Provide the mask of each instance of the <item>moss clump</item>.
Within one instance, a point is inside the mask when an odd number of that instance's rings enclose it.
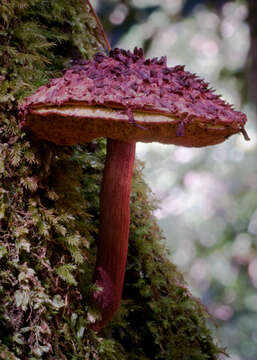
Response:
[[[139,164],[135,172],[132,196],[132,219],[129,254],[123,303],[119,313],[108,327],[98,335],[88,329],[88,324],[98,315],[90,301],[92,286],[91,278],[94,265],[99,213],[99,190],[105,153],[105,144],[102,140],[82,146],[72,147],[58,147],[51,144],[37,141],[20,130],[17,124],[18,104],[23,98],[49,79],[59,75],[61,70],[68,65],[72,57],[90,57],[102,45],[95,29],[94,20],[87,11],[84,1],[74,0],[71,7],[69,0],[42,1],[36,0],[11,0],[0,3],[0,211],[0,359],[30,360],[35,359],[111,359],[216,359],[220,351],[215,344],[206,325],[207,315],[200,303],[191,297],[184,285],[182,277],[167,259],[161,234],[152,215],[153,204],[149,199],[149,190],[143,182]]]

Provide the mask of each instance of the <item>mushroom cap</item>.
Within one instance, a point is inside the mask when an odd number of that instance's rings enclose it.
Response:
[[[193,147],[198,147],[217,144],[223,141],[233,134],[245,131],[246,116],[242,113],[233,109],[231,105],[225,102],[202,80],[194,74],[184,70],[184,66],[167,67],[166,58],[145,59],[142,49],[135,48],[133,52],[117,49],[112,50],[108,56],[101,53],[95,54],[94,59],[88,61],[82,60],[74,61],[72,67],[64,72],[63,77],[51,80],[48,84],[40,87],[34,94],[27,98],[25,102],[20,108],[20,126],[31,130],[38,137],[62,145],[70,145],[90,141],[99,137],[106,137],[126,141],[158,142]]]

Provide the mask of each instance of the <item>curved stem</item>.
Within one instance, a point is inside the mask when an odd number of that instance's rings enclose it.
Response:
[[[86,0],[86,2],[88,5],[91,11],[95,18],[99,32],[103,38],[105,42],[108,52],[112,51],[111,50],[111,46],[109,42],[106,34],[103,27],[101,22],[93,7],[90,2],[90,0]]]
[[[102,319],[98,323],[93,324],[92,328],[97,331],[106,326],[118,309],[121,301],[127,255],[130,220],[130,201],[131,181],[133,172],[135,155],[135,143],[131,143],[122,141],[108,139],[107,146],[107,154],[102,184],[100,202],[100,231],[95,273],[94,277],[97,285],[102,289],[94,293],[93,296],[101,313]]]

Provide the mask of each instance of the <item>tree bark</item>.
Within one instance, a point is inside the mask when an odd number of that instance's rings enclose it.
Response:
[[[257,108],[257,4],[256,0],[248,0],[248,7],[249,11],[248,22],[250,29],[250,49],[249,54],[250,64],[248,72],[248,82],[251,95],[251,97]]]

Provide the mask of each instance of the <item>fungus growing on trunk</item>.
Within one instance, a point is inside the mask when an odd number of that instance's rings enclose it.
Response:
[[[206,83],[195,75],[185,71],[183,66],[167,67],[166,58],[156,59],[145,59],[143,50],[135,48],[134,52],[117,49],[111,50],[109,56],[99,53],[90,61],[76,61],[70,69],[66,71],[63,77],[51,80],[48,84],[39,88],[36,93],[26,99],[20,110],[20,125],[29,130],[40,139],[47,140],[59,145],[70,145],[88,142],[96,138],[107,137],[107,153],[100,198],[100,226],[97,256],[94,280],[102,290],[95,292],[93,296],[103,318],[92,326],[97,332],[109,322],[117,310],[121,301],[128,245],[130,218],[130,191],[135,155],[135,145],[136,141],[149,142],[157,141],[161,143],[195,147],[214,145],[222,142],[230,136],[240,132],[248,139],[244,126],[247,116],[234,110],[209,88]]]

